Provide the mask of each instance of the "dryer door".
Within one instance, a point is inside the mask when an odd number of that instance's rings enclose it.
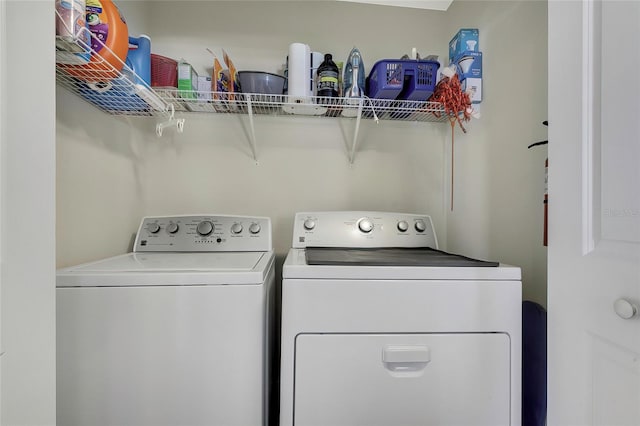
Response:
[[[301,334],[296,340],[294,425],[299,426],[356,426],[380,426],[397,425],[408,426],[485,425],[489,426],[510,425],[510,340],[508,335],[500,333],[458,333],[436,334]]]

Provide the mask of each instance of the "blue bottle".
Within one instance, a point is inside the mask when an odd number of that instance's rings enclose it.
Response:
[[[146,35],[141,35],[138,37],[129,37],[129,49],[125,63],[127,67],[134,71],[137,77],[132,83],[150,86],[151,82],[151,43],[150,38]]]
[[[125,62],[126,66],[122,68],[121,75],[101,85],[88,83],[80,88],[81,95],[100,108],[109,111],[142,111],[149,110],[149,105],[138,94],[150,86],[151,76],[150,38],[144,34],[137,37],[129,37],[129,48]]]

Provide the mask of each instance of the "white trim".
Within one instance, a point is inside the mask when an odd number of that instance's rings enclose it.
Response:
[[[597,77],[598,73],[595,68],[599,63],[597,41],[597,19],[601,14],[601,6],[599,0],[583,0],[582,7],[582,31],[583,49],[582,64],[582,121],[581,125],[582,179],[582,251],[584,256],[595,249],[597,236],[595,230],[595,220],[594,216],[596,204],[595,182],[596,176],[595,154],[597,134],[595,130],[599,127],[599,108],[597,104],[599,96],[596,91]]]
[[[55,74],[44,70],[53,70],[55,62],[54,42],[31,43],[27,55],[22,44],[9,42],[8,33],[16,40],[45,40],[55,34],[51,31],[54,20],[54,0],[25,1],[3,0],[4,8],[2,47],[2,120],[2,184],[0,194],[2,201],[2,329],[2,359],[1,396],[2,411],[0,421],[3,425],[54,425],[56,420],[55,381],[55,158]],[[11,81],[17,78],[38,84],[9,85]],[[37,227],[27,226],[37,222]]]
[[[413,8],[418,9],[428,9],[442,11],[447,11],[453,0],[337,0],[341,1],[372,4],[376,5],[389,6]]]
[[[4,214],[4,191],[3,186],[4,180],[2,176],[4,171],[2,163],[5,139],[4,132],[5,113],[4,108],[5,102],[3,97],[5,82],[4,80],[6,59],[5,61],[6,50],[4,45],[6,38],[4,34],[5,30],[5,0],[0,0],[0,300],[2,300],[3,278],[2,280],[3,270],[3,240],[2,225]],[[1,359],[4,354],[4,348],[2,336],[2,311],[0,302],[0,426],[2,422],[2,363]]]

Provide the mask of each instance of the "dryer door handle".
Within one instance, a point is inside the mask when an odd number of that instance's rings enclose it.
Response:
[[[431,360],[429,347],[425,345],[391,345],[383,348],[382,359],[383,363],[392,364],[417,363],[427,363]]]
[[[390,345],[383,348],[382,355],[382,360],[384,368],[393,376],[399,378],[417,377],[423,374],[426,367],[431,360],[429,347],[425,345]]]

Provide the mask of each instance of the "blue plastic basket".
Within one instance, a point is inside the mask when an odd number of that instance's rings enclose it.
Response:
[[[149,111],[150,107],[145,101],[136,94],[136,89],[132,81],[124,77],[119,77],[110,81],[110,88],[105,91],[98,91],[83,82],[78,85],[80,95],[90,102],[102,109],[111,112],[134,112]]]
[[[103,109],[110,112],[120,111],[124,112],[147,111],[151,108],[137,93],[136,85],[148,86],[151,82],[151,49],[149,37],[143,35],[137,38],[129,37],[129,49],[124,67],[121,71],[122,75],[107,82],[110,86],[109,90],[99,91],[85,83],[80,83],[79,92],[84,98]]]
[[[376,62],[371,71],[367,81],[367,93],[370,98],[385,99],[427,100],[434,91],[437,79],[437,72],[440,66],[437,61],[415,60],[392,60],[387,59]]]

